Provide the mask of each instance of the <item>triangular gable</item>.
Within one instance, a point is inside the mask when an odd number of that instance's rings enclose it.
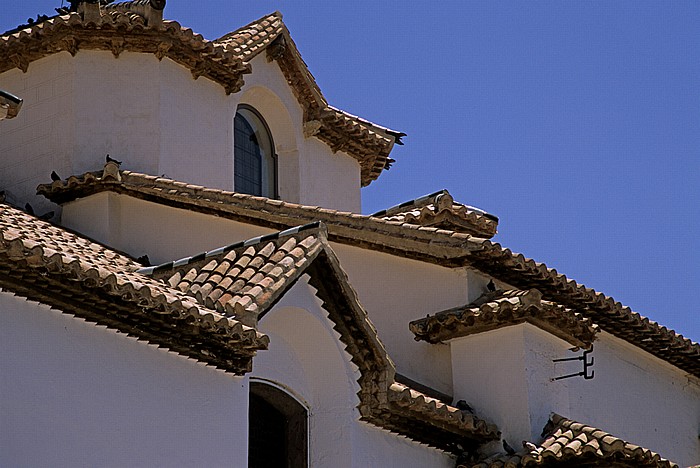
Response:
[[[511,290],[501,290],[487,293],[468,305],[447,310],[413,321],[409,325],[417,340],[425,340],[432,344],[526,322],[536,326],[568,342],[576,347],[590,349],[598,329],[591,321],[583,316],[558,304],[543,300],[540,292],[534,289],[529,291]]]
[[[379,217],[386,220],[403,224],[410,224],[431,227],[469,234],[488,239],[494,236],[497,232],[498,218],[484,211],[474,207],[455,202],[447,190],[440,191],[418,198],[372,214],[373,217]]]
[[[126,256],[11,207],[0,203],[0,287],[17,295],[46,304],[56,309],[114,329],[230,372],[242,374],[250,370],[252,357],[256,351],[267,347],[268,338],[234,319],[202,306],[190,297],[136,272],[140,265]]]
[[[316,291],[352,361],[360,371],[359,411],[362,419],[378,426],[445,450],[457,451],[469,442],[475,445],[498,437],[496,428],[472,415],[395,382],[395,368],[340,264],[327,239],[327,229],[323,223],[313,223],[285,231],[263,236],[159,266],[142,269],[143,274],[151,275],[201,302],[252,326],[288,291],[303,274],[308,274],[310,284]]]

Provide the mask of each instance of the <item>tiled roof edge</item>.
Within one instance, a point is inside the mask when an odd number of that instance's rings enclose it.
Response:
[[[548,267],[489,240],[462,233],[429,227],[405,225],[380,218],[269,199],[204,187],[128,171],[120,171],[121,181],[100,179],[98,171],[63,181],[40,185],[36,191],[53,202],[62,203],[107,190],[195,211],[213,212],[232,219],[241,219],[263,226],[290,226],[296,219],[320,220],[328,225],[329,235],[333,241],[354,245],[450,267],[469,266],[520,289],[538,288],[546,298],[573,309],[584,311],[591,307],[597,312],[593,315],[586,313],[602,329],[700,378],[700,345],[687,338],[640,315],[603,294],[585,286]]]
[[[320,221],[310,223],[285,230],[261,236],[238,242],[209,251],[203,252],[199,254],[174,261],[164,263],[156,266],[146,267],[138,270],[137,272],[146,275],[151,275],[154,273],[183,266],[225,253],[238,248],[253,246],[260,243],[294,235],[309,230],[316,230],[327,233],[327,228],[325,224]]]
[[[513,290],[495,292],[484,295],[474,303],[446,310],[409,323],[409,328],[417,341],[422,340],[432,343],[437,343],[526,322],[531,324],[570,343],[576,347],[591,349],[599,329],[592,321],[581,314],[549,301],[543,301],[541,293],[535,289],[527,291]]]
[[[544,439],[539,445],[531,443],[523,443],[523,448],[512,454],[496,454],[475,463],[458,463],[456,468],[518,468],[542,466],[562,467],[577,466],[582,462],[587,466],[623,466],[651,468],[679,468],[679,465],[646,448],[629,443],[600,429],[576,422],[552,412],[542,435]]]
[[[442,189],[435,192],[407,201],[401,203],[385,209],[379,211],[371,214],[370,216],[377,217],[382,217],[390,215],[390,214],[403,211],[406,208],[422,205],[426,202],[434,198],[439,195],[449,193],[446,189]]]

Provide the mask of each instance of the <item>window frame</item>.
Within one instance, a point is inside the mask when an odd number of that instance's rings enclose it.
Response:
[[[272,199],[279,199],[278,155],[277,154],[273,136],[269,126],[259,111],[249,104],[242,103],[237,106],[233,122],[233,187],[235,192],[240,193],[247,193],[238,190],[236,186],[236,153],[235,120],[239,113],[243,119],[248,123],[248,125],[255,129],[256,127],[245,114],[240,114],[241,110],[251,113],[260,123],[270,146],[271,153],[269,159],[272,166],[272,178],[271,187],[267,187],[263,185],[264,172],[267,161],[266,155],[262,155],[261,162],[261,177],[260,184],[262,193],[260,195],[250,194],[256,196],[261,196]],[[271,188],[270,193],[268,194],[264,193]]]
[[[263,378],[255,377],[251,377],[249,381],[249,395],[253,395],[264,400],[279,412],[284,414],[289,412],[288,408],[281,408],[268,400],[262,395],[254,390],[255,387],[261,388],[268,388],[272,390],[272,393],[276,393],[286,400],[283,405],[291,403],[298,407],[293,410],[303,410],[305,417],[305,453],[304,468],[308,468],[310,465],[311,453],[310,449],[311,415],[311,410],[309,404],[302,398],[288,387],[277,382]],[[249,419],[248,426],[250,428],[251,421]],[[249,410],[249,418],[251,416]]]

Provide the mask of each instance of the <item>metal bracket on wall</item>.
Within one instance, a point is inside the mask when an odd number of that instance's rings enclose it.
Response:
[[[585,380],[589,380],[594,378],[594,371],[592,370],[588,373],[589,369],[594,365],[594,357],[591,356],[589,363],[588,359],[588,355],[593,352],[592,346],[591,349],[583,352],[581,356],[566,358],[554,359],[553,362],[578,361],[583,361],[583,370],[580,372],[561,376],[551,379],[551,381],[561,380],[564,379],[582,376]]]

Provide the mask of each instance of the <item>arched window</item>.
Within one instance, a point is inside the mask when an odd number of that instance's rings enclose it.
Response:
[[[249,415],[249,435],[248,464],[249,468],[306,468],[308,464],[308,417],[306,408],[290,395],[277,387],[259,381],[250,381]]]
[[[268,127],[258,112],[250,106],[240,105],[237,111],[234,122],[234,188],[236,192],[272,198],[277,198],[277,189],[276,158],[273,141]]]

